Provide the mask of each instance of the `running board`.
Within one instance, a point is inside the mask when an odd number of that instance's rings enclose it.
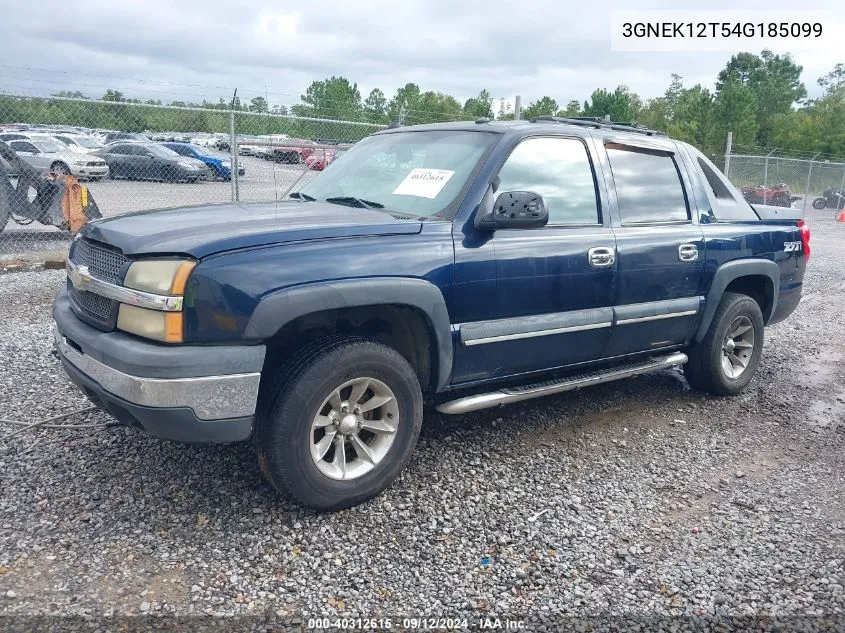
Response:
[[[658,357],[639,362],[572,376],[566,378],[510,388],[505,388],[491,392],[469,396],[441,404],[435,408],[443,414],[462,414],[482,409],[579,389],[585,387],[627,378],[685,364],[689,360],[686,354],[678,352],[662,357]]]

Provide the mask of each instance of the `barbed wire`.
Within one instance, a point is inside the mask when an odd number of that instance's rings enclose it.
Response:
[[[845,162],[845,155],[807,150],[802,150],[746,144],[733,144],[732,149],[732,154],[742,153],[752,156],[763,158],[767,156],[771,159],[779,158],[783,158],[799,160],[815,160],[818,162],[824,162],[824,160],[819,161],[818,159],[825,159],[834,160],[838,162]]]

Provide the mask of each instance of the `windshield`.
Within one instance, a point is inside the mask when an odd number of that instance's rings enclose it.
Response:
[[[96,149],[104,146],[96,140],[90,137],[73,137],[72,141],[73,140],[80,146],[91,149]]]
[[[165,158],[170,158],[177,157],[180,155],[172,150],[166,147],[158,145],[147,145],[146,148],[153,154],[157,156]]]
[[[33,138],[32,141],[35,146],[41,151],[45,153],[56,153],[66,151],[66,149],[64,145],[58,141],[51,138],[39,138],[37,139]]]
[[[498,135],[481,132],[440,130],[436,131],[404,132],[376,135],[363,140],[344,153],[339,153],[326,169],[302,190],[303,195],[319,200],[352,197],[381,205],[388,210],[423,216],[441,214],[454,202],[485,153],[499,139]]]

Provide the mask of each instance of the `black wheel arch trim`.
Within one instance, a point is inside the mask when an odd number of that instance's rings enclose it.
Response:
[[[450,320],[444,297],[438,287],[424,279],[396,277],[372,277],[310,283],[276,291],[264,296],[255,309],[245,329],[244,338],[264,340],[271,338],[286,324],[302,316],[327,310],[374,305],[402,305],[417,309],[425,316],[434,339],[433,346],[437,356],[433,364],[436,368],[435,390],[440,391],[448,386],[452,371],[453,355]]]
[[[761,259],[747,259],[728,262],[718,267],[714,275],[707,297],[704,310],[694,340],[699,343],[706,334],[722,296],[730,283],[739,278],[749,276],[763,276],[768,278],[772,285],[772,304],[768,314],[764,313],[764,319],[767,324],[776,311],[780,282],[780,270],[777,264],[771,260]]]

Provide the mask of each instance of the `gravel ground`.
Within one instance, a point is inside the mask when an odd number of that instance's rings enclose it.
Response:
[[[449,617],[521,616],[533,628],[556,629],[566,617],[605,615],[652,617],[711,614],[802,616],[804,625],[823,615],[845,622],[845,498],[843,491],[845,395],[845,270],[841,258],[845,227],[820,214],[812,221],[812,255],[802,303],[792,318],[769,329],[759,373],[745,394],[727,400],[693,393],[675,370],[457,418],[427,411],[419,446],[407,472],[387,493],[362,506],[333,514],[317,514],[294,505],[263,484],[249,445],[193,446],[157,441],[125,428],[29,431],[0,444],[0,614],[275,614],[300,618],[342,614],[370,617],[422,614]],[[49,304],[64,278],[60,270],[0,275],[0,418],[27,422],[86,406],[51,356]],[[74,417],[74,423],[105,422],[109,418],[98,412]]]

